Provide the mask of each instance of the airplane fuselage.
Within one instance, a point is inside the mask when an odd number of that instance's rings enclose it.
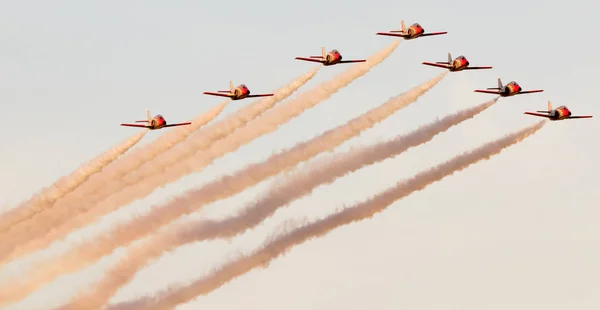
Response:
[[[150,122],[149,124],[150,128],[148,129],[153,130],[160,129],[164,127],[167,123],[165,119],[161,116],[155,116]]]
[[[425,33],[424,29],[423,28],[419,26],[411,25],[408,29],[404,38],[405,39],[407,40],[419,38],[418,37]]]
[[[571,112],[567,107],[563,106],[552,110],[548,113],[550,117],[548,118],[552,121],[562,120],[567,118],[573,114]]]
[[[469,62],[466,58],[462,57],[460,57],[453,60],[449,69],[452,72],[456,72],[461,71],[467,67],[468,67],[469,63]]]
[[[342,55],[338,52],[338,53],[333,52],[329,52],[325,57],[323,64],[324,66],[328,66],[333,65],[338,63],[343,59]]]
[[[245,98],[249,96],[250,95],[250,91],[249,90],[245,85],[241,85],[241,86],[236,87],[232,94],[231,99],[234,100],[240,100]]]
[[[522,89],[518,84],[514,83],[510,83],[506,85],[502,87],[502,88],[500,91],[500,96],[505,97],[513,96],[519,93]]]

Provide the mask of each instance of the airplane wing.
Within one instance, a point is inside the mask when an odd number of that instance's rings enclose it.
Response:
[[[407,34],[399,33],[383,32],[379,32],[375,34],[377,35],[390,36],[398,37],[402,37],[403,38],[408,36]]]
[[[164,127],[171,127],[178,126],[189,125],[192,123],[190,122],[187,122],[183,123],[170,124],[163,126]]]
[[[247,98],[254,97],[269,97],[275,95],[273,94],[255,94],[253,95],[248,95]]]
[[[594,116],[569,116],[568,119],[572,119],[585,118],[591,118]]]
[[[343,60],[341,61],[337,62],[339,63],[353,63],[366,62],[366,60]]]
[[[425,33],[420,35],[421,37],[426,36],[431,36],[438,35],[447,34],[447,32],[433,32],[431,33]]]
[[[149,128],[151,127],[147,125],[133,124],[120,124],[121,126],[134,127]]]
[[[524,114],[525,114],[541,117],[550,118],[550,115],[549,114],[545,114],[530,112],[524,112]]]
[[[234,95],[230,93],[208,92],[204,92],[203,94],[216,96],[227,97],[231,97]]]
[[[467,67],[462,70],[469,70],[486,69],[491,69],[494,67],[490,66],[482,66],[478,67]]]
[[[499,91],[483,90],[475,90],[474,92],[484,93],[491,94],[500,94],[500,92]]]
[[[439,63],[423,62],[422,64],[432,66],[443,68],[447,69],[451,67],[449,66],[451,65],[444,63],[445,64]]]
[[[294,59],[300,60],[313,62],[324,63],[325,61],[325,60],[321,58],[317,59],[316,57],[314,58],[301,57],[297,57]]]
[[[516,94],[523,94],[534,93],[543,92],[543,90],[531,90],[527,91],[521,91]]]

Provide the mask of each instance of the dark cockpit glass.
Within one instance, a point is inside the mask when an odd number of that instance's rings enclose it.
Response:
[[[416,23],[412,25],[419,28],[421,27],[420,24]]]
[[[244,84],[241,84],[240,87],[242,88],[246,88],[248,87]]]
[[[336,49],[335,49],[331,51],[333,52],[331,53],[338,54],[339,54],[339,51]]]
[[[163,119],[163,116],[159,114],[156,116],[156,118]]]

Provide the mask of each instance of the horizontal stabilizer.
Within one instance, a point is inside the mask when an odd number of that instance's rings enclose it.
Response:
[[[436,32],[432,33],[425,33],[420,35],[421,37],[430,36],[441,35],[449,33],[447,32]]]
[[[149,128],[150,128],[150,126],[137,124],[127,124],[123,123],[125,124],[120,124],[121,126],[132,127]]]
[[[550,115],[548,114],[544,114],[529,112],[524,112],[524,114],[535,116],[541,117],[550,118]]]
[[[482,93],[493,94],[498,94],[499,96],[500,92],[499,91],[485,90],[474,90],[474,92]]]
[[[225,97],[231,97],[233,96],[228,90],[227,93],[210,92],[204,92],[203,94],[216,96]]]
[[[375,34],[378,35],[388,36],[399,37],[406,37],[407,35],[403,33],[399,33],[385,32],[379,32]]]

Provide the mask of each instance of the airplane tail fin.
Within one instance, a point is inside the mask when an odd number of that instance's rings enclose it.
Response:
[[[535,112],[546,113],[550,113],[552,110],[552,106],[550,101],[548,101],[547,111],[537,111]]]
[[[401,22],[401,29],[402,33],[405,33],[406,31],[405,23],[403,19]]]
[[[230,92],[233,93],[234,91],[234,89],[232,81],[231,80],[229,84],[230,86]]]
[[[452,57],[450,52],[448,52],[448,64],[452,63]]]
[[[498,87],[496,88],[486,88],[489,90],[496,90],[494,89],[500,90],[502,89],[503,85],[500,78],[498,78]]]
[[[325,59],[326,57],[325,47],[322,47],[322,58]]]
[[[147,112],[147,119],[148,123],[151,123],[152,117],[151,119],[151,114],[149,110],[145,111]]]

